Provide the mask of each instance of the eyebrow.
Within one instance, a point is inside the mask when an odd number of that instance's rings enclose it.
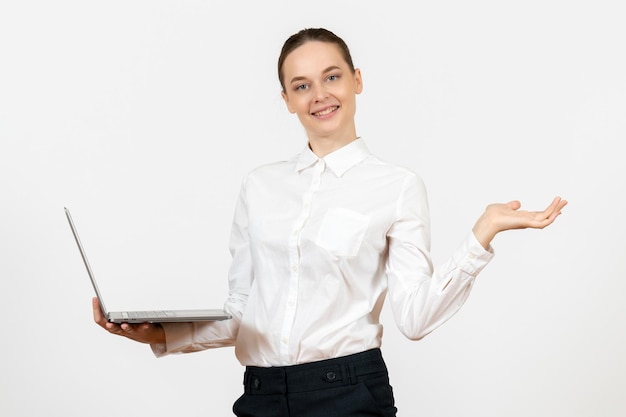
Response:
[[[328,67],[322,71],[322,74],[325,74],[332,71],[336,70],[340,70],[342,69],[338,66],[334,65]],[[290,84],[292,84],[295,82],[307,79],[307,77],[301,76],[296,76],[298,77],[294,77],[290,80]]]

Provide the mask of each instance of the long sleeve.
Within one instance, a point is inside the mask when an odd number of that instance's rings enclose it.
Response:
[[[245,181],[239,196],[234,216],[229,247],[232,259],[229,275],[229,293],[223,309],[232,315],[232,319],[223,321],[187,323],[163,323],[166,336],[166,343],[152,345],[152,349],[155,355],[159,357],[175,353],[189,353],[214,348],[233,346],[236,340],[244,309],[246,305],[253,276],[253,272],[248,231],[248,222],[247,207],[245,199]]]
[[[388,232],[389,251],[386,269],[389,291],[388,295],[396,323],[403,334],[409,339],[418,340],[430,333],[454,315],[467,300],[475,278],[493,257],[493,250],[486,251],[478,242],[471,232],[448,260],[434,268],[430,257],[430,224],[429,211],[425,187],[418,177],[410,176],[406,181],[400,198],[397,203],[397,218]]]

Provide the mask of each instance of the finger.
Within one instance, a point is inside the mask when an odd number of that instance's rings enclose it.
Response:
[[[559,197],[556,197],[551,204],[545,211],[541,213],[543,218],[539,218],[540,222],[539,228],[544,228],[549,225],[552,224],[561,213],[561,209],[568,203]]]
[[[96,299],[93,304],[94,308],[94,319],[98,325],[102,327],[109,332],[115,334],[121,334],[121,329],[119,325],[108,321],[103,314],[99,306],[99,304]]]
[[[560,197],[556,197],[553,203],[553,208],[551,212],[549,213],[548,218],[552,221],[549,223],[551,223],[560,215],[562,210],[568,203],[567,201],[560,198]]]
[[[105,329],[109,331],[110,333],[118,335],[123,335],[123,331],[120,325],[117,324],[112,322],[106,322],[105,326],[104,324]]]
[[[124,323],[120,325],[120,330],[118,334],[126,337],[133,340],[145,343],[149,343],[151,333],[154,329],[152,324],[149,323],[135,324]]]
[[[134,337],[143,335],[150,332],[153,326],[149,323],[133,324],[127,323],[123,323],[119,326],[123,333],[129,337]]]
[[[139,324],[121,323],[120,328],[124,334],[130,337],[140,333],[142,328],[145,327],[144,324]]]
[[[557,196],[558,197],[555,197],[550,207],[550,209],[551,207],[553,212],[559,212],[567,203],[568,202],[564,200]]]
[[[103,327],[104,327],[107,322],[102,312],[98,299],[94,296],[92,299],[92,306],[94,321],[99,325]]]
[[[558,206],[560,201],[560,197],[555,197],[550,204],[545,210],[536,212],[533,213],[536,220],[540,222],[542,222],[547,219],[551,218],[554,214],[558,212]]]

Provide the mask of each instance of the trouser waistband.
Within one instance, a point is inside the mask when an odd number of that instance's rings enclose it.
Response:
[[[247,394],[257,395],[282,394],[308,391],[335,387],[341,385],[355,384],[365,376],[372,376],[376,374],[387,375],[387,370],[380,349],[376,348],[368,351],[347,356],[291,366],[265,368],[261,367],[247,366],[244,376],[244,389]]]

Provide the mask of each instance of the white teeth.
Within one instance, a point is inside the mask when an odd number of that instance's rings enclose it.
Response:
[[[338,107],[331,107],[327,109],[319,112],[315,113],[316,116],[323,116],[332,113]]]

